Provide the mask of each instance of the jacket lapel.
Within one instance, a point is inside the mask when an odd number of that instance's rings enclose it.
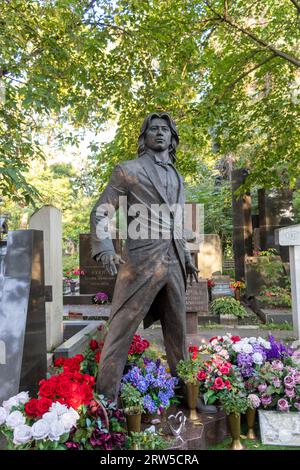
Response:
[[[145,156],[139,158],[142,160],[142,166],[145,172],[155,188],[163,200],[167,205],[169,207],[170,207],[167,199],[167,195],[161,181],[158,171],[157,166],[152,159],[153,158],[149,155],[145,155]]]

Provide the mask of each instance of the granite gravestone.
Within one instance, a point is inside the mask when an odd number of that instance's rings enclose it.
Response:
[[[260,246],[262,250],[266,250],[270,248],[276,248],[280,253],[282,260],[286,262],[289,260],[288,255],[288,248],[285,246],[280,246],[276,243],[275,236],[275,230],[279,228],[292,225],[294,222],[294,216],[292,200],[293,198],[293,190],[287,189],[281,189],[275,188],[271,190],[259,189],[258,194],[259,220],[259,228]]]
[[[225,275],[223,276],[219,275],[221,276],[214,277],[216,276],[213,277],[214,285],[212,288],[212,300],[216,299],[217,298],[229,296],[234,296],[234,290],[230,288],[230,277]]]
[[[63,339],[63,284],[62,249],[62,214],[60,210],[50,205],[45,205],[31,216],[29,228],[43,231],[44,247],[44,266],[46,290],[46,324],[47,350],[51,351],[62,343]]]
[[[248,171],[244,169],[239,169],[232,171],[232,193],[233,227],[233,248],[235,264],[235,280],[243,280],[245,276],[245,259],[248,254],[249,257],[252,253],[252,229],[251,206],[251,197],[250,193],[246,193],[239,197],[237,197],[236,192],[245,181],[248,175]]]
[[[200,271],[200,274],[202,278],[210,279],[214,272],[222,271],[222,250],[221,241],[219,235],[215,234],[205,234],[199,246],[199,251],[197,255],[197,266]]]
[[[105,292],[108,296],[110,302],[111,302],[114,290],[116,279],[116,277],[108,274],[104,267],[91,258],[91,249],[90,234],[80,234],[79,253],[80,270],[84,272],[84,274],[80,276],[80,294],[91,294],[91,296],[99,292]]]
[[[32,394],[36,392],[39,380],[46,376],[47,365],[46,346],[46,329],[44,283],[44,269],[43,232],[35,230],[16,230],[8,233],[7,244],[2,246],[1,255],[2,273],[0,311],[0,342],[1,346],[0,375],[0,402],[21,391],[28,391]]]

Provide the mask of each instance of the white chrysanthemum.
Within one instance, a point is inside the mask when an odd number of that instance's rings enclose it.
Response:
[[[32,436],[32,431],[30,426],[24,424],[17,426],[14,430],[13,439],[13,443],[16,445],[20,445],[25,444],[31,440]]]
[[[264,360],[262,354],[258,352],[255,352],[252,357],[254,363],[258,365],[261,365],[262,364]]]
[[[18,426],[25,424],[25,418],[21,412],[19,411],[14,411],[8,415],[6,419],[6,424],[9,428],[13,429]]]
[[[234,344],[233,343],[232,349],[236,352],[238,353],[242,351],[243,344],[242,341],[240,341],[238,342]]]
[[[251,344],[247,343],[245,343],[242,348],[242,352],[244,353],[251,354],[253,352],[253,348]]]
[[[50,431],[50,427],[49,423],[45,420],[44,419],[40,419],[33,424],[32,429],[32,435],[34,439],[39,440],[44,439],[49,436],[48,435]]]
[[[257,342],[257,338],[255,337],[250,337],[249,336],[248,341],[250,344],[255,344]]]
[[[63,423],[59,421],[58,421],[51,423],[50,428],[49,439],[52,441],[58,441],[63,434],[65,433],[65,429]]]
[[[257,340],[258,343],[262,346],[267,349],[271,349],[271,345],[269,341],[265,340],[264,338],[258,337]]]
[[[4,424],[6,421],[8,413],[6,409],[4,407],[0,407],[0,425]]]
[[[69,411],[67,406],[62,404],[58,402],[54,402],[51,406],[49,410],[50,411],[56,412],[58,416],[59,416]]]
[[[29,392],[24,392],[26,391],[22,392],[21,392],[15,397],[17,401],[21,404],[25,404],[28,400],[29,402]]]

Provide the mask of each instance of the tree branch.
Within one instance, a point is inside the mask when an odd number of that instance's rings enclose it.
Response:
[[[259,68],[263,65],[278,56],[274,53],[273,53],[262,61],[254,66],[248,70],[239,75],[235,80],[226,87],[224,91],[221,95],[220,97],[216,98],[215,103],[217,104],[228,92],[234,88],[236,84],[248,75],[255,70]]]
[[[250,31],[249,31],[242,27],[236,24],[230,19],[226,16],[224,16],[219,13],[207,2],[206,3],[208,7],[215,15],[219,17],[219,20],[229,25],[235,29],[251,38],[255,42],[261,45],[270,50],[275,54],[296,66],[300,68],[300,61],[299,59],[276,48],[271,44],[268,43],[264,40],[258,37]]]
[[[299,14],[300,12],[300,4],[295,0],[290,0],[294,5],[298,11]]]

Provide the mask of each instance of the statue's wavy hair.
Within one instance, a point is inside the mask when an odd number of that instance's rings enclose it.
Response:
[[[145,138],[147,130],[150,125],[151,121],[156,118],[164,119],[167,123],[171,131],[172,136],[171,139],[171,143],[169,149],[169,155],[173,163],[176,159],[176,148],[179,143],[179,137],[177,129],[175,123],[172,119],[168,113],[162,112],[164,113],[151,113],[144,119],[138,141],[138,157],[140,157],[146,153],[147,153],[147,148],[145,144]]]

